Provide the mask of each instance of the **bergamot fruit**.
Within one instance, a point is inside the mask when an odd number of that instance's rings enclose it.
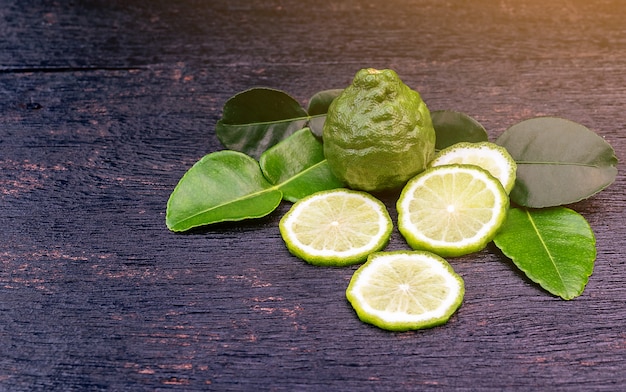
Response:
[[[449,164],[468,164],[478,166],[486,170],[500,181],[508,195],[515,184],[517,164],[505,148],[494,143],[485,141],[483,142],[460,142],[441,150],[430,163],[430,166],[439,166]]]
[[[372,192],[397,189],[403,186],[408,180],[424,170],[435,154],[435,132],[429,111],[420,94],[403,83],[395,71],[387,69],[383,70],[369,68],[358,71],[351,84],[336,97],[329,107],[323,129],[324,153],[332,172],[350,188]]]
[[[339,188],[315,193],[299,200],[291,208],[282,218],[279,225],[281,235],[291,253],[314,265],[329,266],[345,266],[363,262],[370,253],[380,250],[387,244],[393,228],[392,221],[384,204],[368,193]]]
[[[509,198],[500,182],[487,171],[475,165],[450,164],[430,168],[410,180],[403,190],[397,202],[398,220],[398,229],[413,249],[426,250],[444,257],[453,257],[460,256],[481,250],[491,241],[506,218],[509,202]]]
[[[346,296],[361,320],[387,330],[400,331],[428,328],[445,323],[460,306],[464,296],[464,281],[443,258],[432,253],[420,251],[395,251],[391,252],[377,252],[370,255],[366,263],[355,272],[346,291]]]

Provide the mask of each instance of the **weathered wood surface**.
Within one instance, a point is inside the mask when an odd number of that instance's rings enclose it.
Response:
[[[512,0],[461,2],[430,0],[306,2],[293,0],[153,1],[0,1],[0,227],[0,391],[64,390],[416,390],[439,389],[478,390],[617,390],[626,386],[626,238],[623,166],[615,184],[600,194],[573,207],[587,217],[597,236],[598,255],[594,272],[583,295],[569,302],[554,298],[530,282],[492,248],[451,262],[467,283],[464,305],[446,326],[418,332],[389,333],[359,322],[343,295],[353,268],[327,269],[309,266],[289,255],[278,233],[278,219],[289,207],[284,203],[272,216],[256,221],[215,226],[180,235],[169,232],[164,225],[165,202],[181,175],[203,155],[221,148],[213,130],[224,102],[235,93],[259,85],[285,90],[304,103],[318,90],[345,86],[362,67],[394,68],[410,86],[419,90],[431,109],[454,109],[470,114],[486,126],[492,139],[518,120],[540,115],[556,115],[580,122],[607,138],[623,161],[626,150],[626,31],[623,24],[626,8],[620,1]],[[407,249],[395,231],[388,249]]]

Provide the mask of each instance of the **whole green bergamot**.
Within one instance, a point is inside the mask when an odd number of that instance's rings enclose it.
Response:
[[[323,129],[324,153],[330,167],[334,174],[351,188],[366,191],[381,191],[401,188],[410,178],[424,170],[435,154],[435,134],[429,110],[418,92],[412,89],[402,82],[396,72],[390,69],[380,70],[369,68],[358,71],[351,84],[338,95],[329,107]]]

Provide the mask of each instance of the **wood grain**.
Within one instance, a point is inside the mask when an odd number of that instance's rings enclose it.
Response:
[[[597,235],[598,259],[584,295],[570,302],[554,298],[523,277],[494,247],[450,262],[466,281],[465,303],[446,326],[417,332],[389,333],[359,322],[343,294],[354,268],[330,269],[309,266],[288,254],[278,231],[278,221],[289,205],[260,220],[206,227],[186,234],[169,233],[164,222],[165,202],[181,175],[204,154],[221,149],[213,131],[224,103],[231,95],[257,85],[285,90],[304,104],[316,91],[345,86],[360,67],[394,68],[406,83],[419,90],[431,109],[455,109],[469,114],[485,125],[492,139],[519,120],[540,115],[556,115],[582,123],[610,141],[622,162],[625,153],[626,51],[625,8],[620,1],[478,1],[466,4],[428,0],[313,2],[294,1],[89,1],[79,2],[0,2],[0,197],[2,237],[0,256],[0,391],[314,390],[619,390],[626,382],[626,269],[623,165],[615,183],[597,196],[572,206],[586,217]],[[407,249],[396,229],[387,249]],[[392,214],[395,199],[384,199]]]

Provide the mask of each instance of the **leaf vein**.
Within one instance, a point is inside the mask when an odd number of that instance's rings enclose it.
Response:
[[[540,232],[532,216],[527,209],[525,212],[530,222],[533,227],[540,242],[542,246],[545,250],[548,257],[554,268],[560,280],[561,284],[565,287],[565,282],[556,264],[555,259],[547,245],[547,244]]]
[[[177,225],[181,223],[186,222],[204,214],[218,209],[225,206],[238,202],[244,201],[266,193],[270,193],[277,190],[280,191],[277,186],[272,186],[258,191],[243,195],[241,197],[234,199],[218,204],[212,206],[204,209],[198,212],[176,222]]]
[[[516,164],[521,165],[543,165],[566,166],[573,166],[592,167],[597,168],[604,167],[597,164],[590,163],[572,162],[561,162],[539,161],[523,161],[519,160],[521,161],[516,161]]]
[[[221,122],[220,125],[231,127],[247,128],[253,125],[257,126],[262,125],[267,125],[288,123],[300,121],[309,121],[311,118],[311,116],[303,116],[301,117],[296,117],[281,119],[262,121],[242,123],[233,123]]]
[[[292,182],[295,181],[303,176],[307,173],[312,171],[327,161],[324,159],[310,166],[305,169],[300,171],[296,174],[287,179],[286,180],[279,183],[275,184],[275,188],[279,189]]]

